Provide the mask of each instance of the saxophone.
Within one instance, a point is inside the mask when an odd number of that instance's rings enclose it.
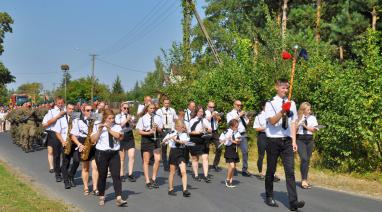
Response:
[[[70,136],[70,132],[72,128],[72,118],[70,115],[68,123],[68,129],[66,141],[67,143],[64,147],[64,153],[65,155],[69,155],[71,153],[72,143]]]
[[[88,159],[90,151],[92,147],[92,145],[90,137],[92,133],[94,125],[95,120],[94,119],[90,119],[90,122],[88,128],[88,132],[87,136],[84,141],[84,149],[81,153],[81,160],[86,161]]]

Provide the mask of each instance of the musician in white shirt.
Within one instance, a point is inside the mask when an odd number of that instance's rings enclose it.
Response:
[[[163,125],[160,117],[155,114],[155,104],[149,104],[145,109],[145,114],[138,121],[136,128],[141,136],[141,153],[143,157],[143,169],[145,177],[146,185],[147,189],[159,188],[159,184],[157,183],[156,178],[158,173],[160,160],[161,156],[160,145],[160,140],[159,135],[162,131]],[[152,176],[150,180],[149,176],[149,163],[151,154],[155,155],[154,156],[154,162]]]
[[[127,201],[122,199],[122,185],[120,175],[120,168],[121,168],[119,152],[120,145],[119,141],[123,138],[122,129],[119,125],[114,123],[114,118],[115,116],[112,110],[108,109],[104,109],[102,116],[102,120],[100,123],[99,121],[95,123],[92,134],[91,139],[93,143],[96,143],[96,151],[95,155],[99,176],[97,187],[99,191],[99,205],[102,206],[105,204],[105,194],[107,173],[109,167],[113,182],[116,199],[116,205],[121,207],[127,204]]]
[[[62,117],[66,113],[64,110],[65,103],[62,97],[58,96],[55,100],[54,108],[50,109],[44,117],[42,123],[42,125],[45,129],[47,133],[47,143],[49,170],[50,174],[51,173],[55,172],[56,182],[62,182],[61,171],[61,164],[60,166],[61,160],[62,146],[55,133],[52,129],[58,119]]]
[[[301,188],[306,189],[312,188],[308,181],[308,175],[310,159],[313,151],[314,146],[313,133],[317,131],[318,122],[315,116],[311,115],[311,105],[307,102],[303,102],[300,106],[298,112],[297,127],[297,139],[296,137],[297,143],[299,156],[301,161],[300,165],[301,179],[302,177],[301,183]]]
[[[158,109],[156,112],[157,115],[161,117],[163,125],[163,132],[164,136],[175,129],[175,120],[178,118],[176,112],[173,108],[170,107],[170,100],[168,99],[164,99],[163,102],[163,107]],[[161,151],[162,157],[162,161],[164,170],[167,171],[169,170],[169,166],[167,158],[167,147],[166,143],[161,145],[162,153]]]

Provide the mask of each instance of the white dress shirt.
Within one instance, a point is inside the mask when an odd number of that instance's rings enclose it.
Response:
[[[318,126],[318,123],[316,117],[312,115],[310,115],[306,117],[305,116],[303,117],[301,121],[304,122],[305,118],[306,118],[307,122],[307,127],[313,128]],[[304,128],[301,124],[298,128],[297,134],[299,134],[303,135],[304,133],[303,127]],[[306,129],[306,134],[310,135],[314,134],[313,133],[307,130]]]
[[[205,113],[206,119],[209,120],[209,124],[212,130],[212,131],[216,131],[218,128],[218,124],[216,119],[212,117],[212,112],[210,110],[206,110]],[[214,120],[213,124],[211,124],[211,120],[213,119]]]
[[[86,120],[86,118],[82,119],[74,119],[73,122],[72,130],[71,130],[70,134],[75,136],[78,137],[83,137],[83,138],[87,137],[88,131],[88,127],[90,123],[90,120]]]
[[[42,124],[45,124],[50,120],[56,116],[60,113],[60,109],[56,106],[52,109],[48,110],[47,114],[45,115],[43,119]],[[46,130],[52,130],[53,126],[54,128],[55,123],[53,123],[47,127]]]
[[[176,111],[172,108],[168,108],[162,107],[156,111],[156,114],[161,117],[163,125],[163,126],[165,129],[169,129],[174,130],[175,128],[175,121],[178,117],[177,118]]]
[[[139,119],[137,124],[135,128],[143,131],[150,131],[152,126],[151,119],[151,115],[147,113]],[[154,114],[154,117],[153,122],[157,124],[158,128],[163,128],[163,126],[162,121],[160,116]]]
[[[96,149],[101,150],[103,151],[108,150],[118,151],[120,148],[120,142],[113,137],[113,144],[114,144],[113,148],[110,148],[109,143],[109,134],[106,127],[104,127],[101,129],[101,133],[96,145]],[[121,125],[114,124],[111,128],[112,131],[122,134],[122,128],[119,126]],[[101,122],[97,121],[94,125],[92,135],[96,134],[98,131],[98,127]]]
[[[188,122],[189,123],[191,119],[191,115],[192,111],[187,108],[185,111],[185,117],[184,118],[185,122]]]
[[[143,104],[139,104],[137,110],[137,114],[143,113],[144,111],[145,105]]]
[[[243,124],[239,116],[239,112],[235,109],[232,110],[232,111],[228,113],[226,117],[227,121],[228,124],[232,119],[237,119],[239,122],[238,131],[241,133],[245,133],[246,131],[246,129]],[[243,116],[241,117],[243,117],[246,124],[248,127],[249,121],[249,119],[247,117]]]
[[[228,146],[232,145],[233,137],[232,135],[234,135],[235,140],[241,138],[241,134],[238,131],[234,132],[230,127],[228,130],[222,133],[221,134],[219,138],[220,141],[225,143],[224,144],[224,145]]]
[[[209,126],[209,122],[206,118],[202,118],[202,121],[201,121],[196,125],[194,130],[193,131],[199,132],[204,130],[206,128],[211,129],[210,124]],[[194,117],[194,118],[190,120],[188,128],[188,132],[192,132],[191,129],[195,122],[196,122],[200,119],[198,117]]]
[[[267,122],[266,133],[267,137],[274,138],[291,137],[291,125],[297,118],[297,114],[296,105],[294,101],[291,101],[291,106],[290,110],[293,114],[292,116],[287,118],[288,124],[288,128],[283,130],[282,125],[282,117],[279,121],[279,122],[274,125],[271,124],[268,119],[274,116],[279,112],[282,110],[282,105],[283,99],[278,96],[275,96],[272,101],[266,103],[265,108],[265,117],[268,121]],[[284,101],[287,101],[286,97]]]
[[[64,116],[58,119],[55,124],[51,129],[53,131],[60,134],[64,141],[66,141],[68,133],[69,127],[70,116],[66,115],[64,115]]]
[[[263,111],[255,117],[253,128],[255,129],[260,128],[266,128],[266,125],[267,121],[265,116],[265,112]]]
[[[181,142],[185,142],[185,146],[186,145],[189,143],[190,139],[187,133],[183,132],[179,133],[176,131],[172,131],[172,132],[167,134],[164,139],[167,139],[174,136],[179,135],[179,139]],[[164,143],[169,144],[170,148],[176,148],[176,142],[172,139],[170,139]]]

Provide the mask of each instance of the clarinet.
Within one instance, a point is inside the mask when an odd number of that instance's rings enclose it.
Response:
[[[151,121],[150,126],[152,130],[154,127],[154,114],[155,116],[154,112],[152,115],[151,113]],[[153,138],[155,142],[157,139],[156,130],[156,126],[155,129],[154,134],[154,138]]]

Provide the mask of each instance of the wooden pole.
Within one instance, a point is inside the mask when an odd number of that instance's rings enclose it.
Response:
[[[288,101],[292,100],[291,99],[292,94],[293,90],[293,86],[294,80],[295,71],[297,59],[297,49],[299,49],[295,47],[294,50],[294,55],[293,59],[291,72],[290,77],[290,84],[288,96]]]

